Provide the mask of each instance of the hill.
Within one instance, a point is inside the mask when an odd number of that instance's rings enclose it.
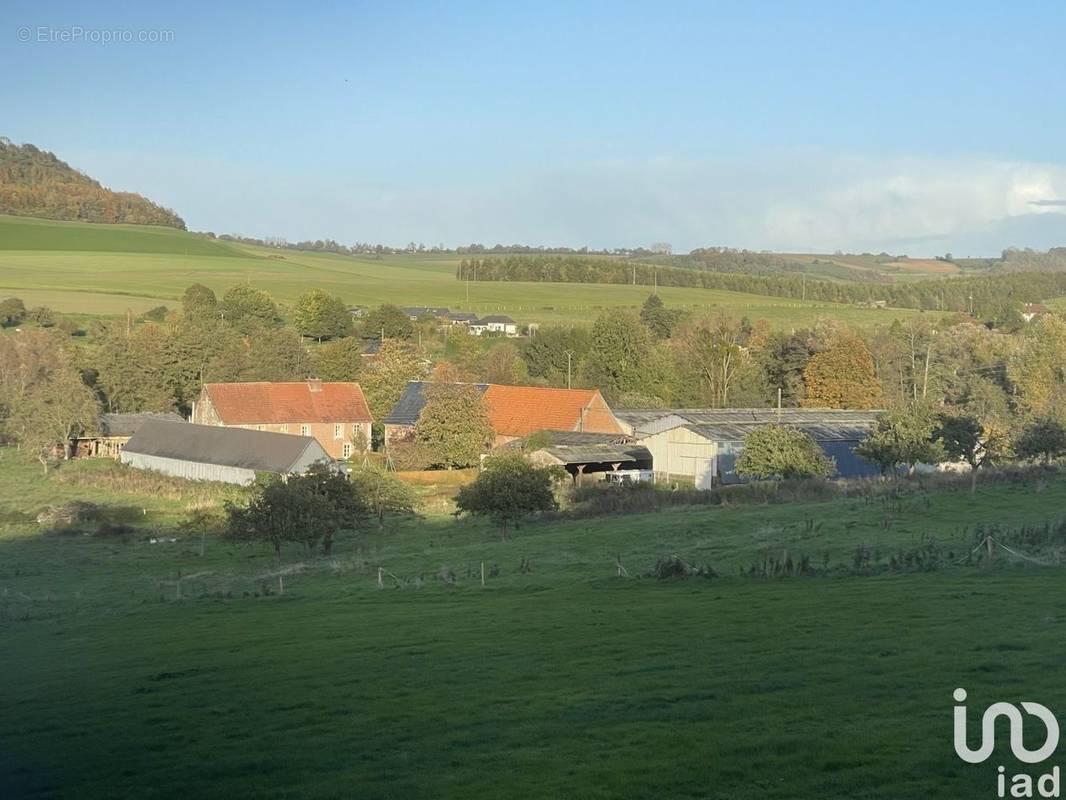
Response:
[[[166,226],[185,230],[185,223],[177,214],[154,203],[136,193],[112,191],[74,168],[51,153],[29,144],[18,145],[0,136],[0,213],[60,220],[74,220],[97,223],[117,223]]]
[[[588,326],[603,307],[640,306],[651,290],[649,285],[580,285],[548,282],[508,283],[461,282],[455,276],[462,257],[454,254],[401,254],[357,257],[260,247],[172,229],[137,226],[107,226],[0,216],[0,296],[18,295],[29,305],[45,305],[62,312],[86,314],[120,314],[129,309],[139,313],[161,304],[176,306],[185,287],[198,281],[219,292],[244,281],[270,292],[279,301],[290,304],[310,287],[321,288],[353,305],[372,306],[387,302],[402,305],[445,306],[481,313],[508,313],[521,322],[564,322]],[[865,309],[837,303],[767,297],[739,291],[669,287],[658,291],[669,306],[699,309],[728,308],[739,316],[766,319],[778,327],[802,327],[827,314],[863,326],[892,320],[914,312]]]

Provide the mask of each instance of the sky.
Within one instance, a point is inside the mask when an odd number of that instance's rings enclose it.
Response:
[[[181,213],[192,230],[343,242],[634,247],[666,241],[678,252],[709,245],[789,251],[994,255],[1007,246],[1066,246],[1066,58],[1066,4],[1056,2],[528,3],[59,3],[0,0],[0,135],[47,149],[113,189],[136,191]]]

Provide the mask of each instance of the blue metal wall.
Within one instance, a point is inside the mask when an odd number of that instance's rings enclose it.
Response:
[[[834,477],[849,478],[878,477],[881,473],[879,467],[863,459],[854,452],[854,448],[858,446],[859,441],[847,441],[835,440],[818,442],[827,456],[834,459],[837,471]],[[743,448],[743,442],[718,442],[718,466],[720,483],[728,484],[742,483],[748,480],[737,475],[735,471],[735,463]]]

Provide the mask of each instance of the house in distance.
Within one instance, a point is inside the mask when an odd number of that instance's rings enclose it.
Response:
[[[192,422],[203,425],[243,428],[258,431],[314,437],[326,452],[334,459],[348,458],[355,452],[356,442],[370,442],[372,420],[362,389],[356,382],[328,382],[313,379],[297,382],[207,383],[193,407]]]

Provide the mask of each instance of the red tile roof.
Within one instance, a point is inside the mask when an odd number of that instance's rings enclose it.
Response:
[[[250,424],[363,422],[372,420],[363,392],[357,383],[303,381],[289,382],[208,383],[205,388],[223,424],[230,425]]]
[[[541,387],[510,386],[491,384],[482,396],[488,409],[492,426],[498,435],[509,436],[524,436],[540,430],[570,431],[579,430],[582,422],[582,411],[598,398],[600,391],[593,389],[561,389]]]

